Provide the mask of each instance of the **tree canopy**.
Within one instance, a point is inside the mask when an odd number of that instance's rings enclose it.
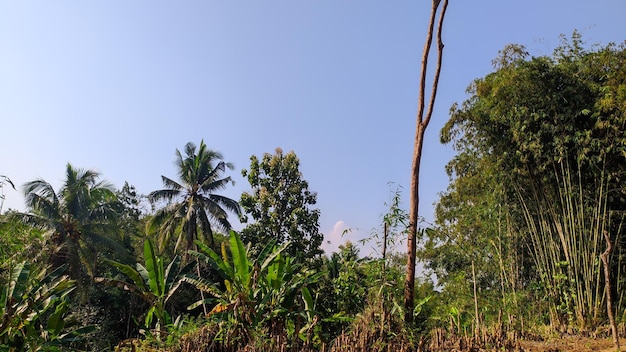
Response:
[[[124,254],[126,250],[115,237],[119,235],[115,228],[115,221],[119,215],[120,204],[115,195],[112,185],[105,180],[100,180],[97,171],[75,168],[69,162],[66,167],[66,179],[57,193],[51,184],[41,178],[25,184],[23,188],[28,212],[13,214],[28,224],[47,231],[49,242],[49,248],[52,252],[50,263],[54,269],[65,264],[69,265],[69,273],[72,278],[79,279],[85,274],[94,275],[94,268],[99,250],[105,248],[112,249],[119,253]]]
[[[474,260],[481,268],[479,276],[484,289],[498,289],[511,293],[536,282],[549,302],[551,322],[561,324],[576,322],[581,326],[591,326],[601,312],[603,284],[597,259],[605,245],[602,233],[607,231],[616,243],[624,244],[623,220],[626,203],[626,170],[623,166],[626,159],[626,46],[613,44],[587,49],[576,31],[569,42],[566,38],[551,56],[530,57],[523,46],[508,45],[494,62],[495,71],[474,81],[468,88],[469,98],[461,104],[452,107],[450,119],[441,131],[442,143],[452,143],[458,153],[446,167],[452,182],[436,206],[439,230],[433,233],[423,253],[430,267],[445,280],[467,271]],[[616,273],[624,270],[621,252],[612,266]]]
[[[232,226],[228,218],[228,211],[240,214],[239,204],[234,200],[216,193],[232,183],[230,176],[223,177],[223,173],[228,169],[233,169],[233,165],[224,161],[221,153],[209,149],[202,140],[198,148],[193,142],[187,143],[184,150],[185,156],[177,149],[175,162],[180,180],[180,183],[166,176],[161,176],[165,188],[151,192],[148,197],[153,202],[166,201],[166,205],[156,211],[149,225],[152,229],[160,228],[161,246],[165,246],[170,238],[178,231],[176,243],[176,249],[182,244],[186,250],[194,248],[194,241],[204,236],[212,247],[214,243],[213,232],[214,227],[226,232],[230,230]]]
[[[251,158],[250,170],[242,169],[242,175],[247,178],[252,188],[252,193],[243,192],[240,203],[243,209],[254,221],[246,226],[242,232],[242,239],[256,247],[260,248],[271,240],[276,240],[279,244],[290,241],[287,251],[290,255],[305,258],[313,258],[323,252],[320,247],[324,237],[319,231],[319,222],[320,210],[309,208],[316,204],[316,193],[309,191],[308,182],[304,180],[299,169],[299,159],[293,151],[286,154],[278,147],[274,155],[265,153],[260,161],[254,154]],[[249,218],[244,217],[242,222],[247,223]]]

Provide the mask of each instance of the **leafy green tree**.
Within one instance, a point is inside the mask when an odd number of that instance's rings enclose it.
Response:
[[[221,153],[209,149],[202,140],[199,147],[190,142],[185,145],[184,156],[177,148],[175,162],[180,182],[162,175],[164,189],[151,192],[148,196],[151,202],[166,201],[166,205],[156,211],[149,223],[151,229],[158,229],[161,237],[160,244],[163,248],[177,231],[176,249],[183,245],[186,250],[194,248],[194,241],[203,238],[207,240],[210,246],[214,246],[213,231],[214,227],[224,231],[228,231],[233,227],[228,219],[228,210],[239,216],[241,211],[237,201],[215,193],[232,183],[230,176],[226,177],[222,176],[226,169],[233,169],[233,165],[224,161]]]
[[[252,193],[243,192],[240,203],[245,213],[249,215],[255,221],[246,226],[242,232],[242,241],[251,243],[258,252],[264,244],[274,240],[279,244],[290,242],[287,252],[290,256],[311,259],[322,254],[321,245],[324,237],[319,231],[319,219],[320,213],[318,209],[309,209],[316,204],[316,193],[308,191],[308,182],[303,179],[299,167],[299,159],[293,151],[286,154],[278,147],[274,155],[264,154],[262,160],[252,155],[250,170],[242,169],[242,175],[247,178],[252,188]],[[242,220],[246,224],[249,219],[245,215]]]
[[[15,215],[25,223],[47,231],[51,253],[49,261],[53,269],[68,263],[68,274],[75,279],[83,278],[87,274],[94,275],[99,251],[103,249],[111,250],[120,255],[128,253],[119,241],[115,220],[119,214],[120,204],[116,197],[111,184],[99,180],[99,173],[92,170],[76,169],[71,165],[67,163],[65,180],[59,191],[55,192],[51,184],[41,179],[29,182],[24,185],[24,191],[28,213],[15,213]]]
[[[418,252],[419,257],[425,264],[426,269],[437,276],[438,284],[446,289],[440,306],[447,308],[452,307],[475,318],[473,284],[476,279],[477,290],[484,320],[490,320],[502,312],[508,316],[521,316],[519,290],[531,279],[532,263],[526,253],[524,242],[520,234],[513,225],[515,209],[508,206],[505,201],[507,192],[494,165],[483,159],[475,160],[467,155],[459,156],[447,164],[448,172],[452,179],[447,191],[442,193],[436,207],[436,227],[424,232],[426,239],[424,245]],[[476,277],[472,276],[472,265],[475,269]],[[439,316],[447,318],[445,314],[440,312]]]
[[[476,275],[486,290],[500,285],[504,293],[537,284],[543,292],[540,296],[550,302],[550,321],[554,324],[575,324],[584,328],[596,325],[602,313],[603,284],[596,260],[604,246],[603,232],[608,231],[615,242],[624,242],[623,220],[626,201],[624,160],[626,156],[626,138],[623,133],[626,123],[626,46],[610,44],[592,51],[585,48],[578,33],[574,33],[571,42],[564,41],[551,57],[530,57],[522,46],[514,45],[505,48],[494,62],[496,71],[472,83],[468,90],[470,98],[461,104],[453,106],[451,118],[442,130],[442,142],[452,142],[458,153],[447,167],[453,182],[438,204],[439,238],[433,238],[430,261],[447,273],[467,271],[468,264],[475,263],[481,272]],[[467,256],[437,250],[446,248],[436,242],[466,247]],[[621,251],[612,267],[616,273],[625,270]],[[532,266],[526,265],[524,257],[532,259]],[[501,267],[500,274],[488,268]]]
[[[145,230],[139,225],[147,212],[145,201],[147,201],[146,196],[137,193],[136,187],[125,182],[124,186],[115,193],[122,206],[122,210],[120,216],[120,227],[122,227],[122,232],[127,236],[138,236]]]
[[[359,249],[348,240],[344,245],[339,245],[339,253],[333,253],[331,257],[330,261],[336,269],[330,271],[333,285],[333,289],[334,296],[332,302],[335,306],[336,317],[341,316],[352,318],[362,311],[366,304],[368,292],[370,288],[367,281],[366,261],[359,256]]]

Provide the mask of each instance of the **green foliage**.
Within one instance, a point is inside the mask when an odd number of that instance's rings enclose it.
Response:
[[[351,319],[363,310],[367,300],[367,296],[370,288],[367,281],[367,268],[363,259],[359,257],[359,249],[350,242],[346,242],[345,245],[339,246],[340,252],[332,254],[329,263],[332,269],[331,274],[333,293],[333,297],[332,302],[334,306],[335,318],[342,316],[347,317]]]
[[[84,279],[86,274],[95,275],[98,252],[105,249],[122,256],[126,254],[126,250],[114,236],[118,234],[114,219],[119,215],[120,204],[116,198],[111,185],[105,181],[98,181],[99,174],[91,170],[76,169],[69,164],[66,168],[66,178],[59,191],[55,192],[51,184],[41,179],[29,182],[24,185],[24,191],[28,213],[14,213],[13,216],[27,224],[46,231],[51,253],[49,261],[53,269],[67,264],[70,277],[77,279]]]
[[[188,272],[192,268],[191,264],[180,269],[181,257],[177,254],[166,267],[164,258],[158,256],[152,241],[148,239],[145,241],[144,248],[145,265],[138,263],[133,267],[129,265],[113,261],[106,261],[111,265],[119,270],[131,280],[130,282],[123,281],[115,279],[99,277],[95,280],[98,282],[103,282],[108,285],[121,288],[130,292],[140,297],[149,304],[149,308],[146,314],[144,323],[146,328],[151,328],[154,322],[155,329],[159,332],[168,325],[172,323],[172,319],[168,311],[166,306],[171,297],[175,294],[181,283],[182,276]]]
[[[32,351],[49,350],[56,346],[62,346],[78,341],[84,333],[92,332],[93,328],[87,327],[70,330],[71,326],[67,321],[69,304],[68,297],[69,293],[75,288],[74,283],[67,275],[63,275],[64,267],[60,267],[47,274],[45,269],[38,272],[27,262],[22,262],[13,268],[7,284],[3,286],[0,295],[0,347],[12,350],[27,350]]]
[[[192,274],[185,275],[184,280],[194,285],[199,289],[211,295],[210,302],[215,304],[209,316],[216,317],[222,324],[229,322],[222,330],[221,338],[230,341],[234,339],[248,340],[255,329],[262,329],[270,334],[283,334],[290,325],[296,335],[304,334],[315,325],[315,303],[312,295],[307,286],[317,281],[322,274],[315,274],[296,263],[293,258],[283,255],[289,243],[284,244],[280,247],[275,247],[275,241],[268,243],[254,260],[250,256],[250,250],[244,246],[237,233],[231,230],[229,238],[229,252],[223,242],[221,256],[203,243],[197,243],[202,252],[190,251],[192,255],[209,264],[219,273],[223,280],[221,286]],[[197,307],[203,302],[197,302],[189,308]],[[307,323],[298,325],[303,320]]]
[[[32,261],[42,251],[44,244],[44,239],[42,235],[42,231],[36,228],[27,225],[18,220],[13,211],[10,211],[0,216],[0,267],[5,269],[28,259]]]
[[[132,248],[133,244],[133,239],[141,236],[145,233],[144,215],[146,212],[146,206],[145,201],[147,201],[146,196],[138,194],[136,188],[127,182],[125,182],[124,186],[115,193],[120,203],[122,208],[119,215],[118,222],[118,226],[122,235],[121,241],[125,247]]]
[[[166,201],[165,206],[157,210],[148,225],[149,232],[159,231],[161,248],[165,247],[172,236],[178,233],[178,237],[176,241],[176,249],[183,245],[186,250],[193,248],[194,242],[202,237],[208,241],[212,247],[214,243],[213,229],[216,225],[220,230],[229,231],[232,227],[228,219],[228,210],[240,216],[240,208],[237,202],[227,197],[214,193],[223,189],[232,182],[231,177],[221,177],[227,168],[233,170],[233,164],[224,162],[221,153],[209,149],[202,140],[197,150],[195,144],[190,142],[185,145],[185,157],[177,149],[175,162],[181,183],[162,175],[164,189],[151,192],[148,197],[153,204],[160,201]]]
[[[299,167],[299,159],[293,151],[286,154],[278,147],[274,155],[264,154],[262,160],[252,155],[250,170],[242,169],[242,175],[247,178],[252,188],[252,193],[243,192],[240,203],[245,213],[251,216],[254,222],[247,225],[242,232],[242,238],[245,242],[252,243],[255,251],[259,251],[262,245],[274,240],[279,244],[290,242],[287,253],[293,257],[312,259],[322,254],[321,245],[324,236],[319,232],[319,219],[320,213],[318,209],[310,209],[309,207],[316,204],[316,193],[308,191],[308,182],[303,179]],[[246,224],[249,220],[245,215],[241,220]]]
[[[402,187],[393,183],[389,183],[391,196],[390,201],[385,203],[389,210],[382,216],[382,229],[377,228],[373,229],[369,237],[359,241],[362,245],[373,241],[376,246],[374,248],[383,259],[383,266],[387,258],[387,254],[397,250],[396,246],[404,239],[408,232],[409,213],[401,207],[401,195]]]
[[[486,300],[493,309],[484,313],[486,319],[502,310],[510,315],[529,319],[546,314],[554,325],[566,324],[588,329],[600,323],[604,297],[598,256],[604,246],[602,231],[608,231],[615,243],[624,243],[623,219],[626,208],[626,171],[623,166],[626,156],[626,46],[610,44],[592,51],[585,48],[579,34],[575,32],[570,42],[564,40],[551,57],[531,57],[522,46],[508,46],[494,62],[496,71],[473,82],[468,89],[470,97],[460,105],[453,106],[450,119],[441,132],[441,142],[452,143],[458,153],[446,167],[452,182],[437,204],[437,231],[430,232],[422,254],[445,290],[461,290],[450,295],[449,305],[461,307],[475,299],[462,274],[467,273],[471,262],[475,263],[479,301]],[[528,312],[521,303],[534,297],[538,301],[547,300],[550,312]],[[624,270],[623,247],[618,246],[617,260],[611,265],[615,275]],[[467,297],[460,303],[458,297]]]

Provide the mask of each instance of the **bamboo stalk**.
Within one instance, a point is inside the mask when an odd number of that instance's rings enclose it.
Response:
[[[608,257],[612,249],[612,245],[608,233],[605,231],[603,232],[607,245],[607,247],[600,257],[603,263],[605,280],[606,300],[607,313],[609,318],[613,339],[616,348],[619,352],[620,345],[619,344],[619,338],[614,317],[613,313],[611,291],[610,272],[608,264]]]

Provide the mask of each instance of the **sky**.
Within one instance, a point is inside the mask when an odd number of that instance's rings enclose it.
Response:
[[[401,187],[403,206],[408,211],[411,166],[416,119],[419,74],[430,4],[429,0],[203,1],[118,0],[70,1],[0,0],[0,174],[11,178],[17,191],[5,184],[3,209],[25,210],[21,184],[41,177],[59,189],[66,165],[95,170],[120,189],[126,180],[144,194],[162,188],[160,176],[177,177],[174,161],[176,148],[182,151],[187,142],[204,142],[236,167],[227,173],[236,183],[220,193],[235,199],[251,188],[240,172],[250,165],[250,156],[273,152],[277,147],[297,153],[303,177],[317,194],[317,207],[321,212],[320,229],[325,235],[324,247],[329,253],[348,240],[357,242],[378,230],[395,188]],[[522,1],[498,0],[450,1],[443,30],[444,57],[435,110],[425,138],[420,181],[420,215],[432,222],[437,194],[446,190],[449,181],[443,167],[455,155],[452,149],[439,143],[438,136],[453,103],[465,101],[467,85],[493,71],[491,61],[507,43],[524,44],[532,56],[550,55],[560,41],[559,36],[578,30],[588,44],[622,43],[626,38],[626,0],[532,0]],[[236,230],[243,226],[234,220]]]

